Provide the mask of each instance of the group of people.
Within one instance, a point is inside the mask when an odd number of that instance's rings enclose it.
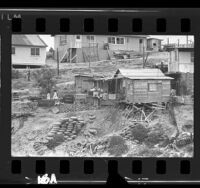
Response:
[[[59,105],[60,104],[58,95],[56,90],[55,89],[53,95],[52,99],[51,99],[51,95],[50,93],[51,92],[47,93],[47,100],[52,100],[56,101],[55,102],[55,105]]]
[[[101,101],[103,98],[103,89],[95,87],[89,90],[93,93],[94,102],[94,106],[97,107],[101,106]]]

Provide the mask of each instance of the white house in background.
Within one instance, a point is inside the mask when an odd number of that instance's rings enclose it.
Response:
[[[59,56],[59,60],[62,62],[85,62],[94,61],[105,60],[109,59],[113,57],[113,53],[119,51],[125,51],[129,52],[142,53],[144,49],[146,52],[147,44],[147,35],[119,35],[115,36],[103,35],[55,35],[54,38],[54,50],[58,50]],[[55,59],[57,55],[55,52]]]
[[[194,73],[194,49],[191,45],[191,47],[187,47],[183,46],[181,47],[170,48],[172,49],[170,50],[169,51],[169,59],[168,72],[175,73],[175,72],[190,73]]]
[[[161,49],[161,45],[162,39],[154,38],[150,37],[152,38],[148,38],[147,41],[147,50],[156,51],[160,51]]]
[[[12,65],[16,67],[19,66],[23,66],[27,67],[27,66],[31,67],[38,66],[43,66],[45,65],[46,57],[46,49],[47,45],[46,44],[39,36],[40,35],[12,35]]]

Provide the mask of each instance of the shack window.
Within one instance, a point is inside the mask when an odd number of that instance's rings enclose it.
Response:
[[[87,38],[87,40],[94,41],[94,36],[92,35],[88,35]]]
[[[115,44],[115,37],[108,37],[108,43]]]
[[[12,54],[15,54],[15,47],[12,47]]]
[[[76,35],[76,40],[80,40],[81,38],[81,36],[80,35]]]
[[[194,62],[194,52],[191,52],[191,62]]]
[[[116,39],[116,43],[119,44],[124,44],[125,43],[125,39],[122,37],[117,37]]]
[[[143,43],[143,39],[139,39],[139,42],[140,44]]]
[[[156,43],[153,43],[153,46],[156,46]]]
[[[60,45],[64,45],[67,44],[67,35],[61,35],[60,38]]]
[[[151,91],[157,91],[157,84],[155,83],[149,83],[148,86],[148,90]]]
[[[40,54],[40,48],[31,48],[31,55],[34,56],[39,56]]]

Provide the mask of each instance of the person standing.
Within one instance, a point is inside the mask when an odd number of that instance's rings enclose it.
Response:
[[[47,93],[47,100],[50,100],[50,93]]]
[[[59,100],[58,95],[56,90],[54,90],[53,99],[55,101],[55,105],[58,105],[59,104]]]
[[[27,80],[30,81],[30,67],[28,65],[27,70]]]

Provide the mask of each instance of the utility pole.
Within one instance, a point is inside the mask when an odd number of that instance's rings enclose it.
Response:
[[[188,35],[186,35],[186,47],[188,47]]]
[[[59,56],[58,47],[57,50],[57,74],[59,77]]]
[[[71,66],[72,53],[72,48],[70,48],[69,51],[70,64]]]
[[[144,39],[143,41],[143,69],[145,66],[145,53],[144,50],[145,52],[144,45]]]
[[[91,57],[90,48],[90,41],[89,44],[89,70],[90,68],[90,61]]]

